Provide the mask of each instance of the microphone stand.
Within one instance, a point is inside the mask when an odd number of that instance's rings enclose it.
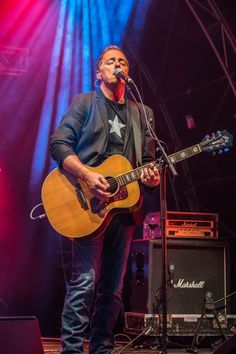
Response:
[[[167,210],[166,187],[166,168],[169,167],[174,177],[178,175],[173,165],[170,161],[163,147],[157,138],[158,149],[161,153],[161,159],[159,172],[160,174],[160,218],[161,220],[160,225],[162,244],[162,353],[165,354],[167,353],[167,247],[166,228]]]
[[[162,316],[162,353],[165,354],[167,353],[167,302],[166,298],[167,290],[167,249],[166,234],[165,230],[167,215],[166,185],[166,181],[165,177],[166,173],[166,168],[169,167],[174,177],[178,175],[174,167],[164,149],[160,141],[157,137],[154,131],[151,129],[151,135],[153,139],[157,142],[157,149],[161,154],[159,165],[160,181],[160,216],[161,220],[160,225],[160,229],[162,237],[162,303],[163,307]],[[142,109],[145,119],[148,128],[150,124],[148,121],[145,110],[142,100],[141,96],[137,87],[133,80],[131,79],[120,70],[116,69],[115,71],[115,75],[125,80],[127,89],[131,94],[139,109],[140,109],[139,105],[132,91],[131,85],[135,87],[137,93],[140,99]]]

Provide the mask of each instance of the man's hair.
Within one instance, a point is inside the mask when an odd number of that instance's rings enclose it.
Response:
[[[123,53],[125,56],[126,58],[126,55],[123,50],[119,47],[115,45],[110,45],[108,46],[103,50],[98,59],[96,63],[96,71],[99,71],[100,69],[100,68],[104,54],[109,51],[112,50],[117,50]],[[129,63],[127,58],[126,59],[129,67]]]

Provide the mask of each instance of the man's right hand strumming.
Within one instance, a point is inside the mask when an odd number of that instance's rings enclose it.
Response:
[[[111,193],[106,190],[111,186],[109,184],[103,175],[100,174],[89,170],[87,170],[88,172],[86,175],[85,179],[84,179],[89,189],[98,199],[103,201],[107,201]]]
[[[73,155],[69,155],[64,159],[63,164],[63,168],[71,174],[76,178],[79,178],[83,180],[87,185],[92,194],[100,200],[104,201],[108,200],[108,199],[111,194],[111,193],[106,190],[110,187],[110,186],[104,176],[98,173],[92,171],[87,168],[80,160],[77,156]]]

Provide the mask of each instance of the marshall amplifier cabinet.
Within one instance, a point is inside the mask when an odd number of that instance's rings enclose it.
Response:
[[[167,239],[167,264],[171,277],[167,292],[167,314],[201,314],[203,307],[205,296],[207,291],[211,291],[214,302],[224,297],[228,294],[228,268],[227,264],[228,260],[228,250],[227,243],[217,240],[187,239]],[[131,302],[131,311],[137,313],[151,314],[155,312],[159,290],[161,286],[162,268],[162,255],[161,240],[133,240],[131,255],[132,259]],[[225,311],[226,300],[222,300],[218,305]]]

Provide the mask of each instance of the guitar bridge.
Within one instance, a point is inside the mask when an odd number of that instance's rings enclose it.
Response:
[[[77,193],[77,198],[79,201],[81,205],[81,206],[84,210],[88,210],[89,208],[85,197],[82,189],[80,183],[76,183],[75,187],[76,195]]]

